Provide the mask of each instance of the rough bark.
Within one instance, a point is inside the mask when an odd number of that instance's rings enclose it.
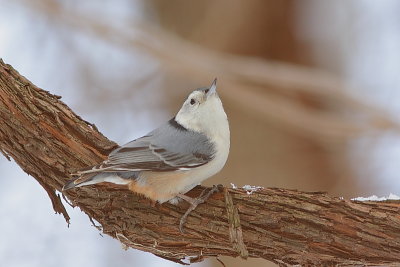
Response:
[[[200,261],[205,257],[221,255],[263,258],[282,265],[300,264],[305,265],[398,265],[400,261],[400,219],[398,202],[355,202],[329,196],[319,192],[304,192],[273,188],[256,190],[250,194],[245,190],[224,188],[191,213],[185,226],[186,234],[179,233],[179,220],[187,208],[186,202],[175,206],[170,204],[154,205],[150,201],[123,188],[105,184],[75,189],[64,193],[71,203],[99,222],[103,232],[117,239],[126,246],[150,252],[158,256],[177,262]],[[36,179],[50,196],[55,211],[64,215],[66,221],[70,219],[57,193],[68,179],[69,173],[77,169],[103,160],[116,144],[99,133],[95,126],[80,118],[55,96],[35,86],[11,67],[0,60],[0,150],[8,159],[13,158],[25,171]],[[196,196],[203,187],[197,187],[188,194]]]

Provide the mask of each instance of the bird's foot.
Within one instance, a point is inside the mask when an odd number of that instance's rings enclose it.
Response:
[[[198,205],[203,203],[213,194],[219,191],[219,189],[220,185],[213,185],[213,187],[206,194],[207,188],[203,190],[199,197],[195,198],[190,197],[183,194],[179,194],[178,197],[186,201],[191,204],[191,205],[185,213],[181,218],[180,220],[179,229],[181,233],[184,233],[183,228],[184,223],[185,223],[188,216],[193,210],[195,210]]]

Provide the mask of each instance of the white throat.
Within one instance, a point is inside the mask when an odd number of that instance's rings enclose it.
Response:
[[[212,96],[203,103],[195,110],[189,110],[184,106],[180,109],[175,118],[177,122],[187,129],[205,134],[212,140],[214,134],[223,134],[223,132],[229,131],[229,127],[228,123],[227,116],[224,110],[220,99],[216,96]]]

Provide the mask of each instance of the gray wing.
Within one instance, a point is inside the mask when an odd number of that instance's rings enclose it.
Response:
[[[159,128],[140,138],[130,142],[118,148],[111,152],[107,160],[100,164],[89,169],[80,171],[79,173],[106,172],[127,172],[148,170],[153,171],[162,171],[185,170],[200,166],[205,164],[212,160],[215,154],[215,150],[214,146],[204,134],[188,130],[177,123],[174,118]]]

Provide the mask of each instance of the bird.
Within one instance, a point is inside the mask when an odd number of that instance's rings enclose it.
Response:
[[[217,91],[217,79],[213,80],[211,86],[196,89],[190,93],[179,110],[173,118],[147,134],[112,150],[107,159],[99,164],[79,170],[72,174],[75,178],[64,185],[63,191],[69,190],[73,188],[106,182],[128,186],[129,190],[142,195],[158,203],[169,202],[175,205],[181,198],[191,205],[181,219],[179,229],[183,232],[183,225],[189,213],[202,203],[212,194],[219,190],[215,185],[206,195],[204,190],[197,199],[184,195],[190,190],[205,180],[219,172],[224,166],[228,158],[230,147],[230,132],[228,119]]]

